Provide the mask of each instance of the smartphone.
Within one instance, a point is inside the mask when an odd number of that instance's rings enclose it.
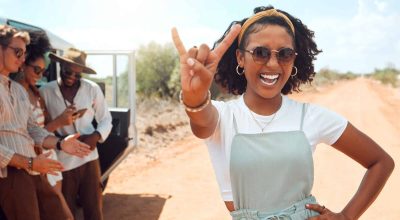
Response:
[[[72,116],[77,116],[77,118],[78,118],[82,117],[87,110],[87,108],[83,108],[83,109],[78,110],[73,113]]]

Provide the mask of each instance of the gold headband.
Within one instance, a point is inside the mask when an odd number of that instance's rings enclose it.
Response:
[[[294,27],[292,23],[288,17],[282,13],[277,11],[276,9],[270,9],[268,10],[256,13],[255,15],[246,20],[246,21],[243,25],[241,31],[239,35],[238,42],[240,46],[241,40],[246,30],[254,23],[262,18],[270,16],[275,16],[283,18],[290,27],[291,30],[294,36],[295,30],[294,32]]]

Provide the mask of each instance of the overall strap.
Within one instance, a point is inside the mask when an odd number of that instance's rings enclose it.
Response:
[[[232,114],[233,115],[233,119],[234,131],[236,135],[238,132],[238,128],[235,116],[236,115]]]
[[[302,106],[302,110],[301,119],[300,128],[301,132],[303,130],[304,118],[306,111],[307,104],[305,103],[303,103]]]

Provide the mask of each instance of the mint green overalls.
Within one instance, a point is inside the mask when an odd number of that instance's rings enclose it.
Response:
[[[305,208],[305,204],[310,203],[316,203],[315,198],[310,194],[312,188],[314,176],[313,159],[310,145],[302,129],[305,112],[305,104],[303,104],[301,119],[298,131],[287,131],[266,133],[250,134],[238,133],[238,130],[235,116],[233,116],[234,122],[235,135],[232,141],[230,163],[230,174],[233,197],[235,209],[231,214],[234,220],[270,220],[274,219],[295,220],[303,220],[313,216],[318,215],[318,213]]]

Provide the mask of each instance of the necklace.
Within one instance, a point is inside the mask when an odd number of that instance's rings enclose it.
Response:
[[[253,119],[256,123],[257,125],[261,130],[261,132],[264,132],[264,130],[275,118],[277,113],[281,107],[283,100],[282,100],[279,106],[277,111],[275,112],[270,120],[264,124],[264,126],[262,125],[260,121],[256,119],[253,113],[249,107],[248,109]]]
[[[264,131],[264,130],[274,119],[277,113],[277,112],[274,113],[271,119],[272,120],[270,120],[263,125],[265,126],[262,126],[260,122],[256,119],[252,111],[249,109],[251,115],[253,119],[261,130],[263,133]]]

